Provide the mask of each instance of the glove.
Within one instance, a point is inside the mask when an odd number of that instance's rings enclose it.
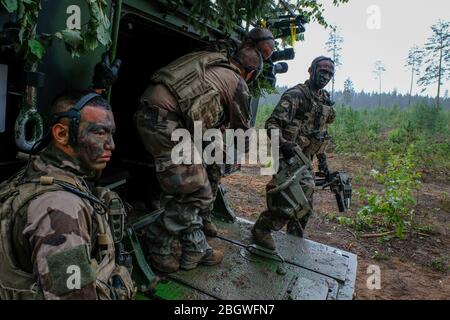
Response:
[[[321,154],[317,155],[317,156],[319,164],[319,171],[325,174],[325,175],[328,179],[330,173],[329,172],[326,155],[324,154]]]
[[[297,144],[292,142],[285,142],[280,145],[280,150],[282,154],[286,160],[291,158],[295,156],[294,148],[297,147]]]
[[[117,59],[111,64],[109,56],[109,50],[103,53],[101,62],[100,62],[95,66],[93,80],[92,80],[94,88],[102,89],[106,89],[113,85],[118,77],[118,73],[122,62],[120,59]]]

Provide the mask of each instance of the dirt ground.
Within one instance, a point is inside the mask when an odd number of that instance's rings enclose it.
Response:
[[[314,197],[315,215],[310,219],[306,232],[306,238],[355,253],[358,257],[358,267],[356,283],[356,299],[450,299],[450,273],[449,269],[450,253],[450,183],[445,184],[425,182],[419,193],[416,211],[416,222],[420,227],[420,234],[407,234],[404,239],[382,237],[366,238],[366,234],[357,233],[348,227],[339,224],[336,218],[340,215],[333,195],[330,191],[318,190]],[[237,215],[254,221],[266,207],[265,198],[265,186],[271,177],[259,175],[259,167],[243,166],[241,171],[223,179],[223,185],[227,192],[226,196]],[[367,176],[370,168],[356,157],[336,156],[329,158],[330,167],[335,170],[346,170],[352,178],[354,193],[352,207],[345,215],[350,217],[363,205],[358,199],[357,190],[362,187],[369,188],[377,186]],[[379,265],[381,273],[381,290],[369,290],[366,283],[369,276],[367,268],[371,265]]]

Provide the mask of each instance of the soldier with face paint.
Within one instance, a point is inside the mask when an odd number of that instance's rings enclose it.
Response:
[[[319,170],[327,176],[329,172],[326,160],[325,151],[329,143],[330,137],[327,132],[327,126],[333,122],[336,114],[328,92],[324,88],[334,76],[334,62],[328,57],[321,56],[313,60],[309,70],[310,78],[305,83],[296,85],[285,92],[264,126],[269,130],[280,129],[280,149],[282,158],[280,162],[280,169],[291,158],[295,155],[294,149],[298,145],[311,162],[316,155],[319,161]],[[300,220],[295,220],[285,214],[285,207],[278,210],[268,210],[262,213],[252,229],[252,233],[256,243],[271,250],[275,250],[276,246],[271,234],[271,230],[279,230],[287,224],[287,232],[302,237],[308,220],[312,213],[313,203],[314,180],[312,172],[308,170],[303,175],[300,181],[301,186],[307,200],[309,209],[299,208],[302,212]],[[268,185],[268,191],[272,184],[272,180]]]
[[[256,47],[261,54],[264,60],[268,60],[271,57],[275,47],[275,41],[272,33],[269,29],[260,27],[256,27],[249,31],[249,32],[244,39],[241,44],[240,48]]]
[[[254,48],[258,50],[263,60],[266,61],[271,57],[275,47],[275,42],[273,34],[269,29],[260,27],[255,27],[247,33],[240,45],[238,50],[241,50],[245,48]],[[216,164],[206,165],[206,170],[211,187],[213,199],[216,199],[223,172],[223,168],[219,165]],[[202,215],[204,222],[204,226],[203,230],[205,235],[213,237],[217,235],[218,231],[211,219],[211,212],[207,212]],[[263,70],[263,64],[260,69]],[[256,79],[256,76],[252,79]]]
[[[116,227],[110,222],[119,216],[124,222],[125,212],[120,198],[108,189],[96,187],[95,181],[110,160],[115,146],[113,139],[115,124],[110,104],[96,93],[76,92],[61,95],[56,99],[51,112],[52,125],[50,131],[51,143],[29,162],[28,166],[0,186],[1,229],[2,241],[0,248],[0,299],[131,299],[135,291],[128,268],[116,262],[116,248],[121,239],[116,237]],[[115,209],[113,218],[110,211],[113,203]]]
[[[210,186],[216,182],[211,177],[212,171],[207,172],[204,164],[182,164],[172,161],[172,151],[178,142],[173,141],[172,134],[177,129],[188,130],[194,136],[194,122],[201,121],[203,133],[208,129],[226,127],[247,130],[250,126],[251,115],[249,90],[247,83],[257,75],[262,64],[262,57],[256,48],[243,48],[230,57],[221,52],[198,51],[181,57],[154,73],[151,78],[151,83],[142,96],[140,109],[135,113],[135,124],[145,148],[153,157],[157,177],[162,190],[161,197],[161,206],[164,210],[157,220],[147,228],[145,236],[149,252],[148,256],[153,268],[162,272],[175,272],[180,269],[189,270],[202,265],[212,266],[221,263],[224,252],[210,247],[205,236],[217,231],[210,218],[217,185]],[[180,258],[172,251],[172,242],[176,239],[180,241],[182,253]]]

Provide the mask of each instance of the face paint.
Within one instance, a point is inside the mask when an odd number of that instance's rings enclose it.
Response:
[[[113,137],[115,126],[113,115],[111,111],[98,107],[86,106],[83,110],[79,130],[78,143],[76,147],[76,150],[78,158],[86,169],[91,170],[100,170],[104,169],[112,156],[112,152],[115,148]]]
[[[274,49],[273,40],[266,40],[268,41],[263,41],[259,42],[257,46],[264,60],[266,60],[270,58],[272,54]]]
[[[319,89],[323,89],[329,82],[333,77],[334,75],[334,65],[331,61],[327,60],[324,60],[319,62],[316,66],[315,70],[314,79],[313,79],[315,86]]]
[[[250,71],[252,72],[246,72],[244,76],[243,76],[246,82],[249,83],[252,79],[255,71]]]

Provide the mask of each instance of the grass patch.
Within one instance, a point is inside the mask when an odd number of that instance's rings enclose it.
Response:
[[[440,272],[446,273],[450,270],[449,259],[448,257],[439,257],[430,262],[430,267],[434,270]]]

